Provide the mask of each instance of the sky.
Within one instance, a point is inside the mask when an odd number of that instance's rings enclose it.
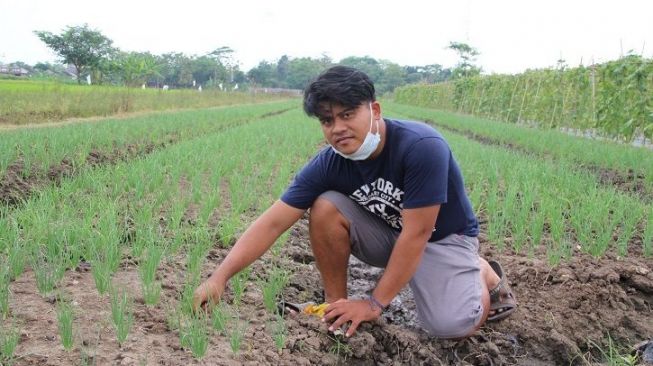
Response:
[[[336,61],[348,56],[369,56],[403,65],[424,65],[437,63],[450,68],[457,63],[457,55],[446,47],[452,41],[468,43],[480,52],[475,63],[486,73],[517,73],[530,68],[553,67],[561,57],[571,66],[616,59],[629,52],[652,58],[653,51],[653,0],[592,1],[578,0],[463,0],[443,2],[434,0],[371,1],[367,0],[292,1],[288,0],[177,1],[121,0],[104,1],[86,0],[0,0],[0,63],[22,61],[30,64],[46,61],[53,62],[58,59],[34,34],[35,29],[59,33],[67,26],[87,24],[114,41],[114,45],[125,51],[148,51],[152,53],[182,52],[188,55],[202,55],[222,46],[231,47],[241,69],[247,71],[263,60],[276,62],[283,54],[293,57],[321,57],[324,53]]]

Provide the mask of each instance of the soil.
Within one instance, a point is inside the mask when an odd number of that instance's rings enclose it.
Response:
[[[42,297],[37,291],[33,272],[29,269],[11,284],[10,311],[20,331],[20,341],[16,351],[15,365],[70,365],[74,364],[161,365],[268,365],[334,365],[338,364],[369,365],[412,364],[419,365],[455,364],[460,365],[568,365],[593,364],[602,358],[600,348],[606,349],[608,335],[617,346],[633,346],[653,338],[653,258],[645,258],[634,248],[625,259],[611,253],[600,259],[576,252],[571,259],[555,267],[540,259],[546,257],[543,251],[530,258],[523,254],[507,251],[499,252],[480,235],[482,256],[501,261],[519,303],[518,310],[504,321],[486,324],[472,337],[459,340],[434,339],[420,330],[409,288],[404,289],[378,322],[363,324],[352,338],[346,339],[330,334],[318,318],[299,314],[286,316],[287,336],[284,349],[278,353],[271,335],[271,323],[275,318],[263,307],[262,294],[254,279],[266,276],[274,260],[294,273],[283,294],[289,302],[319,301],[322,294],[320,280],[308,242],[306,217],[295,226],[279,257],[274,259],[270,252],[254,264],[238,313],[240,321],[246,324],[245,338],[238,354],[231,352],[229,337],[212,333],[207,353],[202,360],[195,360],[189,351],[180,346],[179,332],[168,320],[179,299],[183,284],[185,257],[179,256],[168,257],[157,271],[163,287],[161,300],[157,306],[145,306],[141,294],[138,271],[133,263],[126,261],[114,277],[114,284],[129,291],[134,298],[134,325],[126,342],[120,347],[111,324],[109,296],[98,296],[88,264],[83,263],[74,271],[68,271],[59,287],[67,293],[75,308],[75,348],[66,352],[60,343],[57,326],[55,297]],[[349,293],[351,297],[362,296],[373,287],[381,272],[352,258],[350,265]],[[203,274],[208,275],[229,251],[219,247],[217,241],[203,265]],[[232,292],[228,289],[223,298],[228,304],[233,300]]]

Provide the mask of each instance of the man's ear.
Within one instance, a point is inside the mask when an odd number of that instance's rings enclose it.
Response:
[[[377,101],[373,101],[372,104],[373,118],[376,120],[380,118],[381,114],[381,106],[379,102]]]

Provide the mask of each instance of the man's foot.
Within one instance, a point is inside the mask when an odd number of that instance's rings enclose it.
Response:
[[[517,301],[508,283],[508,281],[500,264],[495,261],[488,261],[488,263],[500,279],[496,287],[490,290],[490,309],[487,321],[497,321],[505,318],[514,312],[517,307]]]

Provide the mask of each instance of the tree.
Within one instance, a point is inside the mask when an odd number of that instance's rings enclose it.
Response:
[[[237,67],[236,63],[233,58],[234,50],[227,46],[222,46],[207,54],[207,55],[215,60],[215,65],[212,80],[214,85],[224,81],[233,82],[233,75]]]
[[[102,59],[114,51],[111,40],[100,33],[99,31],[89,28],[88,23],[81,26],[69,26],[60,34],[55,34],[45,31],[33,31],[39,38],[60,57],[63,63],[74,65],[78,83],[81,83],[81,75],[99,65]]]
[[[42,73],[46,72],[51,69],[51,65],[50,64],[46,62],[47,63],[41,62],[39,62],[34,65],[34,70],[35,70]]]
[[[452,41],[447,48],[456,52],[459,57],[459,62],[453,70],[453,78],[456,78],[474,76],[480,74],[481,70],[480,68],[473,64],[475,57],[479,55],[479,53],[476,49],[465,43]]]
[[[198,84],[206,86],[210,84],[213,86],[227,79],[228,72],[226,69],[218,60],[208,56],[201,56],[195,58],[192,60],[193,78]]]
[[[256,85],[270,87],[274,85],[276,73],[275,72],[275,67],[272,63],[265,61],[261,61],[257,66],[248,71],[247,76],[250,81]]]
[[[218,47],[207,55],[213,58],[226,67],[233,66],[234,63],[233,58],[233,49],[227,46]]]
[[[287,85],[288,88],[295,89],[303,89],[324,70],[322,61],[307,57],[291,59],[289,63]]]
[[[122,53],[116,62],[117,70],[126,86],[139,86],[144,83],[150,78],[160,76],[159,71],[159,65],[155,56],[149,53],[128,52],[130,53]]]
[[[278,84],[277,87],[281,87],[283,88],[287,87],[287,83],[289,70],[290,60],[287,55],[283,55],[277,62],[276,73],[276,79]]]
[[[160,56],[159,58],[161,62],[161,68],[160,72],[163,80],[162,79],[163,84],[171,86],[177,86],[181,69],[181,65],[186,62],[187,58],[183,53],[167,53]]]
[[[406,73],[404,69],[399,65],[386,60],[381,60],[380,64],[382,68],[382,74],[376,85],[377,85],[376,90],[378,95],[388,92],[392,92],[395,88],[402,85],[406,83]]]
[[[182,62],[178,66],[179,68],[179,72],[177,76],[177,84],[180,86],[189,87],[192,85],[193,75],[193,63],[191,58],[186,57],[182,59]]]
[[[40,76],[53,77],[57,78],[58,77],[64,77],[68,80],[68,75],[66,75],[64,66],[60,64],[51,64],[47,62],[37,62],[33,67],[33,71]]]
[[[355,56],[351,56],[340,60],[339,64],[346,66],[353,67],[367,74],[370,78],[375,84],[381,79],[383,72],[382,68],[379,62],[375,59],[369,56],[359,57]]]

